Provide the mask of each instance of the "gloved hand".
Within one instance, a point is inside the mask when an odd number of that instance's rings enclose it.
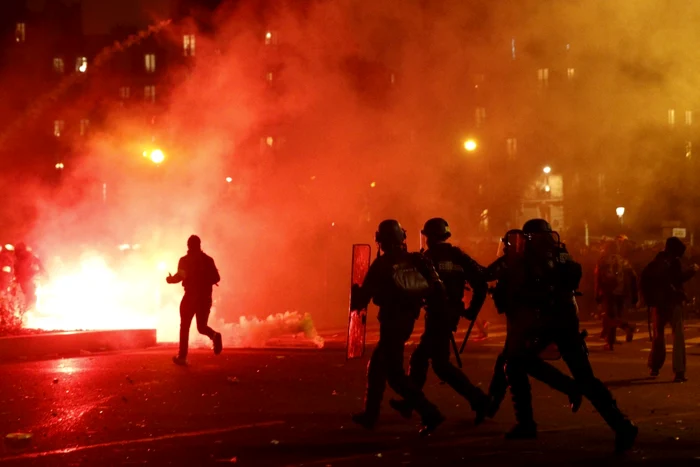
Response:
[[[174,277],[169,272],[167,279],[166,277],[166,281],[169,285],[170,284],[176,283]]]

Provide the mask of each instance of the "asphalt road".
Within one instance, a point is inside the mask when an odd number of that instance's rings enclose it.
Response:
[[[172,348],[61,359],[0,364],[0,426],[2,435],[15,432],[32,433],[33,439],[22,449],[4,443],[0,449],[0,465],[182,465],[193,466],[230,464],[254,466],[277,465],[351,466],[446,465],[608,465],[626,463],[649,465],[700,465],[700,346],[700,330],[692,326],[688,331],[688,383],[674,385],[669,364],[655,381],[647,378],[645,363],[649,343],[641,333],[632,343],[619,345],[614,353],[603,353],[601,341],[590,337],[591,357],[598,375],[612,388],[620,406],[639,425],[641,432],[634,450],[621,457],[613,454],[613,435],[587,401],[577,415],[569,412],[566,397],[534,381],[534,406],[541,433],[537,441],[504,441],[503,434],[513,423],[513,412],[507,400],[495,419],[475,428],[467,404],[431,375],[425,392],[450,418],[433,436],[422,440],[417,434],[417,420],[404,421],[385,404],[380,425],[371,433],[351,424],[349,415],[362,407],[366,360],[346,362],[342,350],[342,335],[327,335],[330,344],[324,349],[225,350],[218,358],[205,349],[192,352],[189,367],[183,368],[171,364]],[[504,333],[496,329],[487,340],[468,344],[464,367],[471,379],[486,388]]]

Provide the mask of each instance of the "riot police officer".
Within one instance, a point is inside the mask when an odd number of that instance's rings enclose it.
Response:
[[[516,301],[515,317],[508,340],[506,352],[506,371],[513,399],[517,423],[507,435],[509,439],[535,439],[537,431],[532,409],[531,390],[527,374],[538,362],[540,352],[552,342],[556,344],[577,385],[616,434],[615,447],[619,453],[632,447],[639,429],[619,410],[611,393],[593,373],[584,339],[580,332],[574,295],[581,277],[581,266],[571,258],[556,234],[544,219],[532,219],[523,225],[526,241],[523,259],[508,275],[508,279],[513,281],[513,296]]]
[[[364,411],[353,415],[353,421],[368,429],[373,428],[377,421],[386,383],[422,416],[421,434],[429,434],[445,419],[436,407],[426,399],[421,390],[413,384],[404,371],[403,360],[405,342],[410,338],[424,298],[432,293],[444,297],[444,287],[431,263],[420,254],[407,252],[405,231],[396,220],[385,220],[379,224],[375,237],[383,254],[372,263],[362,285],[353,287],[351,297],[353,310],[365,309],[371,299],[379,308],[378,318],[380,326],[379,340],[368,363],[367,386]]]
[[[497,281],[496,286],[490,290],[494,303],[499,314],[505,314],[507,321],[507,333],[511,340],[515,339],[517,328],[514,324],[518,318],[516,305],[513,300],[513,296],[517,282],[516,277],[509,277],[509,273],[516,272],[524,252],[525,236],[521,230],[509,230],[502,239],[499,249],[499,257],[485,269],[484,278],[487,282]],[[533,360],[529,368],[529,375],[547,384],[554,389],[568,396],[572,412],[576,413],[582,402],[582,396],[573,379],[542,359]],[[505,397],[508,386],[505,369],[508,344],[508,338],[503,350],[497,358],[489,388],[488,396],[490,400],[487,416],[493,419]]]
[[[410,361],[409,377],[417,387],[422,388],[425,384],[430,360],[435,374],[443,381],[448,384],[459,394],[468,400],[472,409],[476,414],[476,423],[479,424],[485,417],[489,398],[478,388],[472,384],[465,374],[450,362],[450,345],[454,338],[452,334],[456,329],[461,316],[474,321],[483,304],[487,293],[487,285],[483,277],[481,266],[459,248],[448,243],[451,233],[448,223],[443,218],[433,218],[426,222],[421,233],[426,237],[428,249],[425,254],[433,263],[445,286],[447,297],[447,302],[429,300],[426,307],[425,330],[417,347],[411,356]],[[410,417],[411,407],[404,401],[393,400],[389,403],[405,417]],[[463,299],[466,282],[470,285],[473,295],[469,305],[466,309]]]

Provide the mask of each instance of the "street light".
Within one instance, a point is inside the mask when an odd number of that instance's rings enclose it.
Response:
[[[625,212],[625,208],[623,207],[617,207],[616,209],[616,213],[619,218],[621,226],[624,223],[623,218]]]
[[[476,150],[477,146],[477,142],[473,139],[469,139],[464,142],[464,149],[469,152],[472,152]]]
[[[150,158],[153,163],[158,164],[162,163],[164,161],[165,157],[163,151],[159,149],[156,149],[150,152]]]
[[[226,177],[226,179],[225,179],[227,183],[231,183],[232,181],[232,177]]]
[[[546,166],[543,168],[543,172],[546,174],[550,174],[551,172],[551,168],[550,166]]]

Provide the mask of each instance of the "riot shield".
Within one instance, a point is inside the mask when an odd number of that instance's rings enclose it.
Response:
[[[367,310],[352,310],[352,297],[351,297],[349,309],[349,319],[347,340],[346,355],[347,359],[362,358],[365,349],[366,323]],[[354,244],[352,248],[351,279],[351,291],[354,284],[361,286],[369,269],[371,257],[371,247],[367,244]]]

